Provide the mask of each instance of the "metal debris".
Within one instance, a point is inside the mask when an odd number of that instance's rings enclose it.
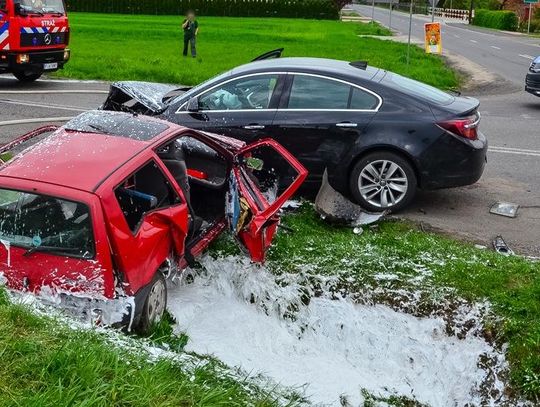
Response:
[[[327,172],[324,173],[322,185],[315,200],[315,209],[320,214],[323,219],[327,219],[335,222],[348,224],[354,227],[365,225],[369,225],[379,221],[387,214],[387,212],[375,213],[369,213],[359,206],[355,204],[331,187],[328,181]]]
[[[496,252],[503,255],[508,256],[514,255],[514,253],[512,249],[510,249],[504,240],[502,236],[501,237],[500,235],[495,238],[493,242],[493,246]]]
[[[520,206],[518,204],[506,202],[497,202],[492,205],[490,209],[490,213],[502,216],[513,218],[517,217],[517,212]]]

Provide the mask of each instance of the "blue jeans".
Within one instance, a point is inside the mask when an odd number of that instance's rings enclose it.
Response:
[[[191,49],[191,53],[192,57],[196,57],[196,37],[184,37],[184,43],[183,56],[187,56],[188,48],[188,44],[190,44]]]

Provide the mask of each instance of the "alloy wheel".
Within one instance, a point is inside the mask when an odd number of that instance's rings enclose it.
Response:
[[[154,322],[158,322],[161,318],[165,310],[166,302],[166,287],[164,282],[162,279],[158,279],[152,287],[148,297],[148,317],[149,321]]]
[[[363,168],[358,179],[358,185],[360,193],[364,200],[376,207],[383,209],[391,208],[403,200],[407,193],[409,183],[404,169],[393,161],[385,160],[377,160],[369,163]]]

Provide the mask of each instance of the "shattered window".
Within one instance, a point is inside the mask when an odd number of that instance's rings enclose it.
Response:
[[[0,240],[16,246],[24,247],[30,250],[84,258],[94,258],[94,241],[90,214],[89,209],[85,204],[44,195],[40,195],[5,189],[0,189]]]
[[[170,127],[167,124],[157,121],[141,119],[134,115],[124,113],[120,113],[100,111],[91,111],[82,114],[76,117],[63,126],[66,130],[89,133],[95,133],[123,137],[141,141],[148,141],[162,133]]]
[[[181,202],[180,198],[155,162],[151,161],[121,183],[115,190],[115,194],[121,209],[132,232],[136,232],[144,216],[147,212],[177,204]]]

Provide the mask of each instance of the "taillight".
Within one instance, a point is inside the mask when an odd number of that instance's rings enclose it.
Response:
[[[480,121],[480,113],[474,113],[476,114],[463,118],[459,118],[438,122],[437,124],[444,129],[458,136],[473,140],[477,139],[478,135],[478,128]]]

